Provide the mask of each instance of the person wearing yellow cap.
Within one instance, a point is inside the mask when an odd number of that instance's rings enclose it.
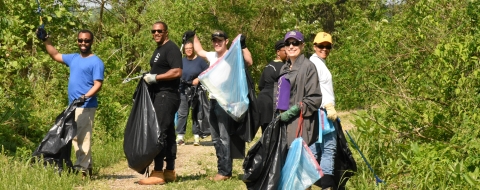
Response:
[[[314,39],[314,47],[315,53],[310,57],[310,61],[314,64],[317,70],[322,96],[322,102],[320,108],[319,121],[320,119],[320,131],[319,141],[310,146],[310,148],[315,156],[320,165],[324,174],[320,180],[320,184],[316,183],[316,184],[321,186],[322,189],[334,189],[336,186],[334,180],[334,160],[336,152],[336,148],[337,144],[336,139],[336,132],[333,124],[338,118],[335,108],[335,102],[332,76],[326,65],[326,59],[329,55],[332,48],[332,36],[325,32],[319,32]]]

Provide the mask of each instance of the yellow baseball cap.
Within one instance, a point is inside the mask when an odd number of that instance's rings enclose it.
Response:
[[[330,42],[328,43],[333,44],[332,41],[332,36],[329,34],[325,32],[318,32],[314,40],[314,44],[319,44],[323,42]]]

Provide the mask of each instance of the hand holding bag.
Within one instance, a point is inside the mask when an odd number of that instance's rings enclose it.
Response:
[[[280,182],[279,189],[286,190],[291,190],[296,189],[303,190],[309,187],[322,177],[323,173],[320,167],[310,149],[306,143],[301,136],[302,132],[303,124],[303,114],[301,111],[299,125],[297,129],[296,136],[297,138],[292,142],[286,158],[285,164],[282,169]]]

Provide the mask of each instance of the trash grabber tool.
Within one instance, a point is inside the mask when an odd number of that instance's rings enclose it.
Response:
[[[142,78],[143,76],[143,74],[135,77],[133,77],[124,79],[122,83],[126,83],[132,80]]]
[[[182,44],[180,50],[183,55],[183,48],[185,43],[187,39],[182,39]],[[196,31],[196,27],[193,31],[194,33]]]
[[[37,10],[35,12],[39,14],[40,22],[40,28],[44,28],[44,24],[42,20],[42,15],[41,11],[42,13],[42,8],[41,8],[39,0],[36,0],[36,2],[38,6]]]
[[[368,167],[374,175],[374,176],[376,180],[376,185],[378,185],[378,183],[386,183],[378,177],[367,160],[366,159],[362,152],[361,151],[358,146],[348,132],[349,131],[345,131],[347,135],[351,141],[354,145],[356,149],[360,154],[363,159],[367,165]]]

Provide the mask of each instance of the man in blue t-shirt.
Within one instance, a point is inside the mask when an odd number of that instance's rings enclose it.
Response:
[[[189,109],[191,105],[192,107],[191,100],[194,95],[194,89],[199,83],[198,75],[209,67],[205,60],[198,56],[194,52],[193,45],[193,41],[187,41],[184,46],[185,56],[182,60],[183,67],[180,88],[180,98],[181,102],[178,111],[178,121],[176,130],[177,134],[177,145],[183,145],[184,143],[183,137],[184,137],[186,130],[187,119],[189,114]],[[197,120],[193,120],[192,125],[192,131],[194,135],[194,146],[200,146],[199,137],[199,125]]]
[[[43,41],[49,55],[56,61],[64,64],[70,68],[70,73],[68,87],[68,96],[70,105],[75,99],[79,99],[85,103],[75,110],[75,120],[77,124],[77,133],[72,142],[77,159],[73,167],[82,172],[83,176],[91,175],[92,169],[92,159],[91,144],[92,130],[94,122],[95,111],[98,106],[97,95],[101,88],[104,78],[104,64],[101,59],[92,53],[91,49],[94,39],[93,33],[88,30],[79,30],[77,42],[80,53],[68,54],[61,54],[51,43],[46,32],[42,27],[37,30],[37,37]]]

